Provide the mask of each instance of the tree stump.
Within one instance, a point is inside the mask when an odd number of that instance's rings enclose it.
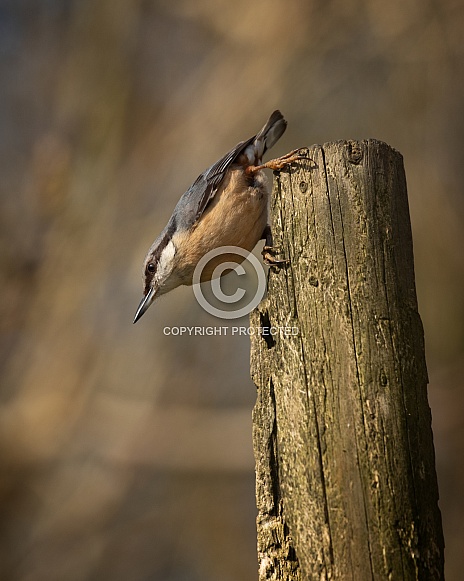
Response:
[[[253,416],[253,434],[257,479],[259,580],[443,580],[443,540],[429,406],[423,332],[416,299],[411,230],[402,155],[382,142],[370,140],[330,143],[308,149],[308,159],[276,174],[271,212],[274,242],[290,265],[269,273],[268,296],[251,315],[251,325],[263,332],[252,337],[252,377],[259,389]]]

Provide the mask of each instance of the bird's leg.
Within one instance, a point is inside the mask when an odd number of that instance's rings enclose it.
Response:
[[[271,169],[275,171],[282,169],[293,162],[310,159],[305,155],[301,153],[307,151],[304,149],[296,149],[278,158],[270,160],[269,161],[257,166],[251,165],[247,167],[245,171],[250,174],[254,173],[263,169]]]
[[[285,266],[289,264],[289,260],[279,260],[275,258],[274,254],[278,253],[278,249],[273,244],[273,240],[271,228],[268,224],[264,230],[261,239],[265,239],[265,243],[262,252],[263,259],[265,263],[269,266],[279,267]]]

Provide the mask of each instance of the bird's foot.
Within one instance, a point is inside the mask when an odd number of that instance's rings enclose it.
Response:
[[[263,169],[271,169],[275,171],[278,171],[282,169],[286,166],[298,161],[304,160],[308,160],[307,153],[307,149],[303,148],[292,150],[292,151],[278,158],[270,160],[269,161],[257,166],[251,165],[247,167],[245,171],[248,173],[254,173]]]
[[[275,258],[275,254],[280,252],[277,247],[273,246],[264,245],[262,252],[263,259],[266,265],[273,267],[281,268],[290,264],[290,261],[285,259],[281,260]]]

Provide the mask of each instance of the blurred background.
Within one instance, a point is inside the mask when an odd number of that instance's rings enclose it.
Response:
[[[147,249],[164,226],[179,196],[202,171],[239,141],[257,132],[273,109],[281,108],[290,125],[273,152],[278,155],[297,147],[334,140],[378,138],[403,153],[408,182],[419,306],[425,329],[441,508],[445,532],[447,580],[461,580],[464,563],[464,241],[463,154],[464,126],[464,4],[457,0],[264,0],[254,2],[214,0],[0,0],[0,275],[1,279],[0,502],[0,578],[9,581],[127,581],[245,581],[257,579],[253,458],[251,444],[251,414],[256,391],[249,377],[249,340],[245,337],[172,337],[163,335],[164,326],[228,324],[210,317],[197,305],[190,287],[177,290],[154,305],[135,327],[131,322],[142,293],[141,266]]]

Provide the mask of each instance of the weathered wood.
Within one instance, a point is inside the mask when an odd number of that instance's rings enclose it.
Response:
[[[309,148],[309,160],[275,176],[272,211],[274,242],[291,262],[289,267],[270,273],[268,296],[251,316],[251,326],[272,329],[272,335],[252,337],[252,376],[259,390],[253,419],[257,480],[259,580],[438,580],[443,579],[443,542],[434,459],[422,325],[418,312],[414,278],[412,242],[405,178],[401,154],[383,143],[371,140],[360,142],[339,142]]]

